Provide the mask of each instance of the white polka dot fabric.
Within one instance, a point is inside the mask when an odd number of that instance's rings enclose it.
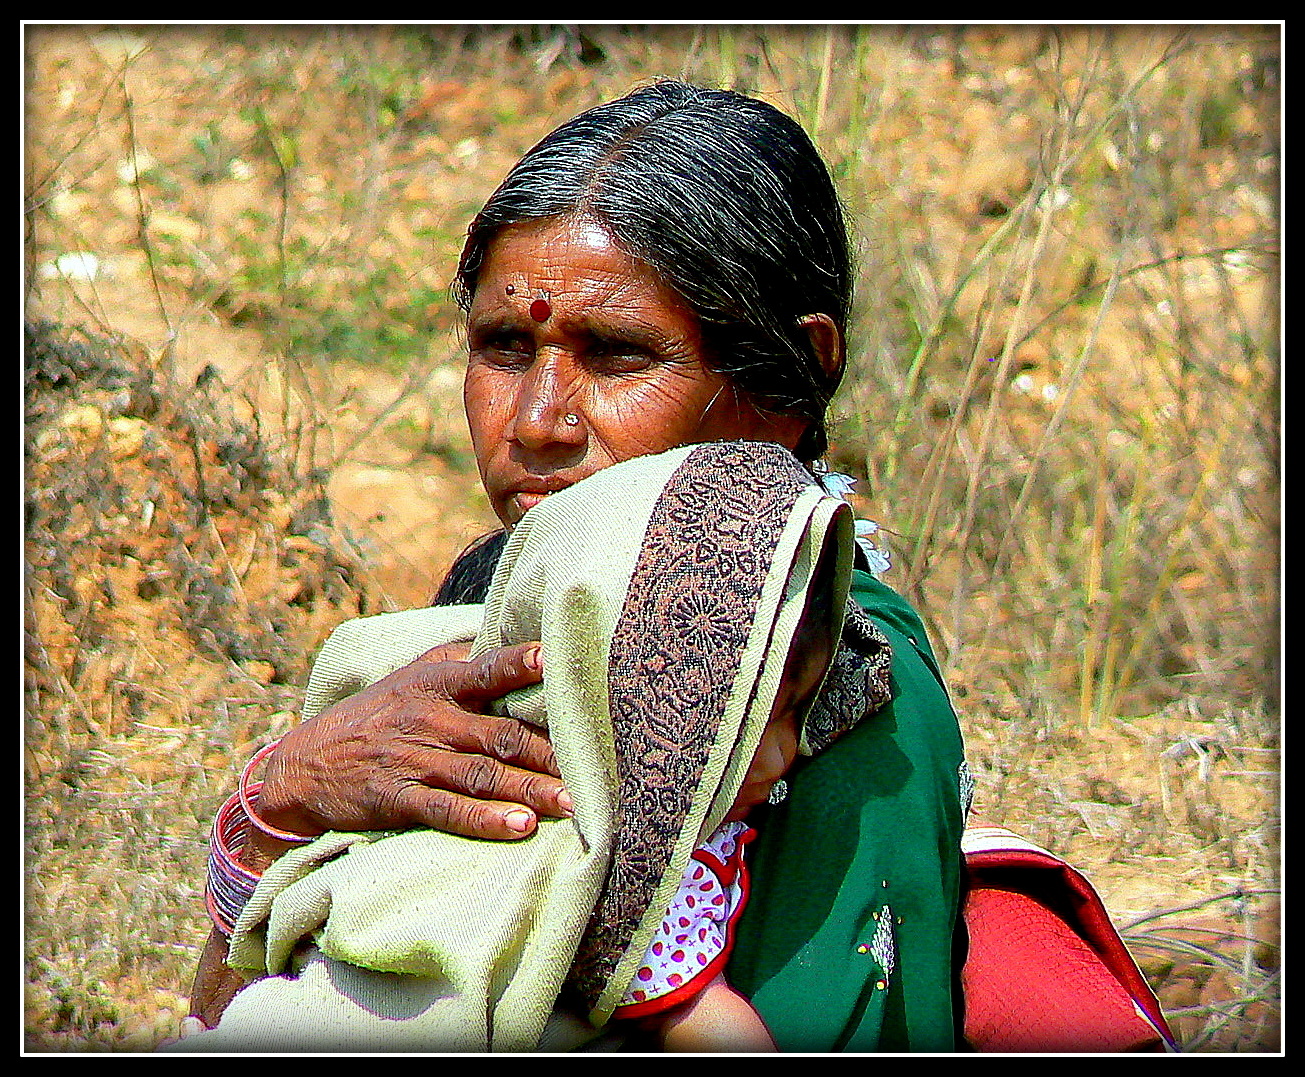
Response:
[[[755,834],[744,822],[724,823],[695,853],[677,892],[647,950],[644,959],[614,1016],[633,1017],[655,1013],[682,1004],[710,981],[725,963],[732,942],[733,926],[746,902],[747,878],[743,863],[743,847]]]

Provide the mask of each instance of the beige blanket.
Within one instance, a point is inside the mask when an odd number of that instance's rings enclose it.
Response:
[[[474,637],[473,654],[505,644],[541,639],[545,661],[544,685],[509,696],[504,713],[547,727],[575,807],[574,819],[542,820],[536,834],[521,842],[476,841],[433,831],[329,835],[289,853],[269,870],[236,927],[230,962],[267,974],[236,996],[218,1028],[181,1042],[179,1050],[563,1050],[592,1038],[618,1004],[697,843],[717,826],[732,803],[768,716],[819,554],[831,533],[839,545],[836,610],[842,608],[851,570],[852,526],[845,504],[823,494],[793,457],[773,445],[725,443],[690,447],[613,466],[543,501],[514,529],[484,606],[417,610],[350,621],[334,632],[315,664],[306,696],[306,718],[405,664],[439,642]],[[574,1014],[565,1019],[557,1004],[565,987]]]

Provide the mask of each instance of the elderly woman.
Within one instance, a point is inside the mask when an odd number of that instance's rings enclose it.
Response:
[[[617,463],[687,445],[719,441],[776,442],[817,473],[826,444],[825,412],[842,376],[852,274],[844,219],[828,172],[801,126],[762,101],[667,81],[575,117],[526,153],[469,229],[455,288],[467,318],[466,413],[482,481],[506,534],[543,499]],[[891,701],[821,755],[798,764],[752,853],[752,892],[727,969],[729,981],[760,1013],[781,1051],[948,1051],[956,1048],[961,837],[967,792],[960,731],[919,617],[862,562],[852,574],[850,593],[891,648]],[[518,839],[573,809],[546,737],[526,724],[484,715],[493,700],[540,679],[538,648],[527,642],[464,660],[465,651],[441,646],[325,710],[287,735],[270,758],[256,809],[269,828],[299,835],[421,827],[488,839]],[[215,931],[197,973],[193,1011],[211,1026],[245,978],[225,965],[226,939]],[[479,601],[504,540],[498,534],[475,546],[451,572],[444,600]],[[291,846],[258,833],[243,852],[251,868],[262,868]]]

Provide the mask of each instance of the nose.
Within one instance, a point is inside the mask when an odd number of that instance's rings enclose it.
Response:
[[[552,446],[578,447],[584,443],[586,436],[583,417],[571,403],[574,394],[562,368],[565,360],[561,357],[541,353],[526,373],[520,384],[510,439],[529,450],[536,451]]]

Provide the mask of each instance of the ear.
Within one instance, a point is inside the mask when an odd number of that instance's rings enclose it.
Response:
[[[805,315],[798,320],[798,325],[806,331],[816,354],[829,380],[836,380],[841,374],[844,365],[845,349],[843,334],[831,317],[822,313]]]

